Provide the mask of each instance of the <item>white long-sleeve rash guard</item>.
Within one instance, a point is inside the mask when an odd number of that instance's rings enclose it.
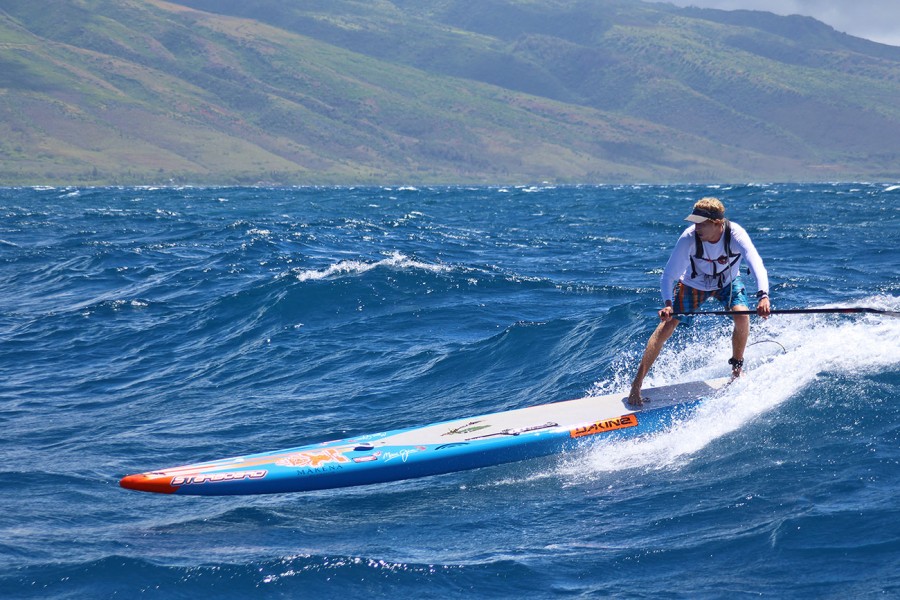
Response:
[[[661,276],[661,294],[664,302],[673,300],[673,292],[676,281],[681,281],[686,285],[699,290],[708,291],[719,289],[718,277],[713,276],[713,264],[720,270],[726,267],[706,260],[695,259],[697,277],[691,278],[691,257],[695,252],[696,246],[695,235],[695,226],[691,225],[680,236]],[[723,287],[728,285],[739,275],[742,260],[746,260],[757,283],[758,290],[768,292],[769,287],[768,276],[762,260],[746,231],[735,223],[731,221],[731,253],[740,253],[741,257],[725,274]],[[703,256],[709,259],[716,259],[725,255],[724,232],[717,243],[702,242]]]

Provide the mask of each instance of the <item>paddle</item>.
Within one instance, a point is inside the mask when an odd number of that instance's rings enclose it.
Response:
[[[895,317],[900,317],[900,311],[894,311],[864,307],[858,308],[818,308],[796,309],[772,309],[769,314],[820,314],[824,313],[831,314],[854,314],[858,313],[879,314]],[[722,310],[718,311],[676,312],[672,312],[673,316],[708,315],[739,315],[744,314],[753,315],[757,314],[757,310]]]

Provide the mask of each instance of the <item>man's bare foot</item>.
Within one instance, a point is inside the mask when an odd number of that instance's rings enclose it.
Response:
[[[742,373],[743,359],[739,359],[731,358],[728,362],[732,367],[732,379],[736,379],[740,377]]]
[[[627,401],[630,406],[638,407],[642,407],[644,403],[644,400],[641,396],[639,387],[638,389],[632,388]]]

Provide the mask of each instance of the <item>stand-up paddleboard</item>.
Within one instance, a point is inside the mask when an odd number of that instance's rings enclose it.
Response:
[[[121,487],[143,491],[171,494],[220,495],[256,494],[307,491],[394,481],[489,466],[558,453],[587,440],[611,437],[632,437],[656,431],[670,424],[675,414],[711,396],[728,384],[728,378],[645,389],[643,393],[646,401],[641,409],[633,409],[622,394],[583,398],[416,427],[360,436],[272,452],[262,453],[176,467],[123,477]]]

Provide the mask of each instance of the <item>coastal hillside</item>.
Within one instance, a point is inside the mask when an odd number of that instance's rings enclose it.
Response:
[[[693,181],[896,180],[900,172],[900,49],[844,35],[813,19],[756,12],[686,9],[628,0],[481,0],[258,1],[218,0],[72,0],[49,10],[30,0],[0,1],[0,184],[300,184]]]

